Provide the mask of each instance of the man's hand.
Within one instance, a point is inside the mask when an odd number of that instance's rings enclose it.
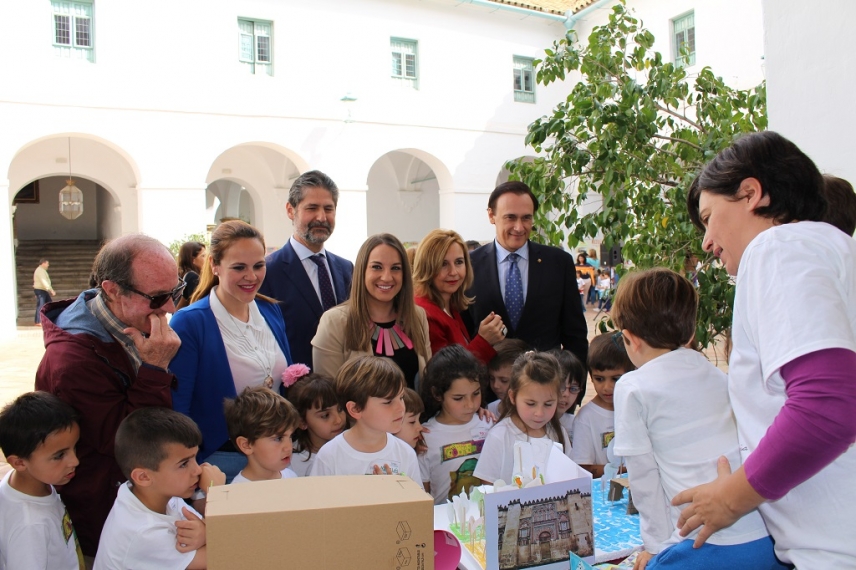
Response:
[[[742,467],[732,474],[728,459],[723,456],[717,462],[717,477],[714,481],[681,492],[672,499],[672,506],[679,506],[686,503],[692,503],[682,511],[677,524],[681,536],[686,536],[696,529],[702,527],[694,542],[694,548],[700,547],[714,532],[732,525],[743,516],[764,502],[764,498],[753,489],[747,479]]]
[[[175,522],[177,534],[176,549],[183,553],[195,551],[206,544],[206,529],[205,522],[192,511],[186,507],[182,507],[182,511],[187,520],[178,520]]]
[[[153,313],[149,315],[150,333],[147,339],[137,328],[129,327],[122,331],[132,339],[142,361],[147,364],[166,370],[170,362],[177,352],[181,344],[180,338],[168,325],[165,314],[157,315]]]

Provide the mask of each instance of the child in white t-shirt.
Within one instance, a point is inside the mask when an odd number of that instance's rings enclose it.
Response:
[[[283,397],[264,386],[247,387],[234,399],[224,401],[224,414],[230,439],[238,450],[247,456],[247,466],[233,478],[230,484],[298,477],[289,467],[292,461],[292,435],[300,420],[299,416],[293,405]]]
[[[412,447],[392,434],[400,430],[405,416],[404,389],[406,385],[403,373],[396,364],[387,359],[374,356],[363,356],[348,362],[341,367],[336,377],[336,388],[340,404],[351,418],[352,427],[327,443],[319,450],[309,475],[341,475],[386,474],[407,475],[422,487],[416,453]]]
[[[298,429],[293,433],[294,450],[290,468],[299,476],[307,476],[319,449],[325,444],[341,433],[346,427],[345,415],[339,406],[333,381],[328,377],[316,374],[309,374],[300,378],[287,388],[286,398],[294,405],[300,418]]]
[[[557,408],[557,415],[562,426],[567,432],[573,446],[573,430],[574,414],[585,397],[586,387],[586,372],[585,365],[570,351],[558,349],[553,349],[548,352],[554,355],[559,363],[563,380],[561,393]]]
[[[425,409],[423,416],[427,430],[424,436],[428,452],[418,458],[425,490],[431,493],[436,504],[442,504],[464,490],[469,493],[471,487],[480,485],[481,481],[473,476],[487,432],[492,425],[479,418],[478,413],[481,402],[481,378],[484,373],[484,368],[471,352],[456,344],[445,347],[433,355],[427,366],[420,384],[421,394]]]
[[[519,339],[504,339],[495,345],[496,354],[487,365],[489,377],[489,383],[487,391],[488,401],[492,397],[496,398],[488,403],[487,408],[497,419],[502,413],[501,406],[507,392],[511,377],[511,371],[515,360],[522,354],[531,349],[525,342]]]
[[[44,392],[30,392],[19,397],[0,412],[0,446],[11,469],[0,482],[0,570],[31,569],[82,570],[84,566],[82,554],[68,514],[54,487],[68,483],[75,476],[75,469],[79,462],[75,453],[75,447],[80,433],[75,410],[54,395]]]
[[[605,464],[608,463],[607,446],[614,436],[614,414],[613,395],[616,383],[625,373],[635,369],[616,333],[607,333],[596,336],[589,345],[588,360],[587,365],[596,394],[590,402],[581,407],[574,420],[574,448],[572,459],[581,467],[591,472],[594,478],[602,477]]]
[[[695,332],[698,295],[692,282],[665,267],[629,274],[622,280],[614,302],[612,320],[619,328],[630,359],[639,369],[626,374],[615,389],[616,424],[615,453],[625,457],[635,506],[640,511],[640,525],[645,549],[636,564],[647,562],[648,570],[713,569],[785,569],[774,557],[773,545],[760,514],[753,510],[731,526],[715,532],[699,549],[692,548],[696,532],[681,538],[677,525],[681,508],[670,505],[672,498],[681,491],[717,478],[717,458],[725,455],[735,470],[741,465],[736,423],[730,406],[726,376],[698,352],[684,347]]]
[[[488,433],[473,476],[491,485],[499,479],[511,484],[514,468],[513,448],[515,441],[527,441],[537,438],[545,438],[561,444],[565,454],[570,456],[571,446],[569,439],[556,414],[562,380],[559,365],[555,357],[548,353],[530,351],[520,356],[514,363],[510,385],[504,403],[504,411],[499,421]]]
[[[205,569],[207,564],[205,524],[200,514],[184,502],[200,488],[205,491],[212,485],[225,484],[225,476],[218,468],[208,464],[198,465],[195,459],[203,436],[196,425],[189,417],[169,409],[151,407],[136,410],[124,419],[117,430],[115,444],[115,457],[128,482],[122,485],[102,531],[93,570],[135,569],[140,570]]]

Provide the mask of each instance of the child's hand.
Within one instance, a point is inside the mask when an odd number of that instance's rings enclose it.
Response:
[[[491,423],[495,423],[497,418],[491,411],[485,408],[479,408],[478,413],[479,418],[483,421]]]
[[[650,560],[654,555],[644,550],[639,552],[635,561],[633,570],[644,570]]]
[[[373,467],[373,475],[390,475],[394,474],[393,470],[390,465],[384,464],[383,466],[375,465]]]
[[[183,553],[195,551],[206,544],[206,529],[205,522],[192,511],[186,507],[182,507],[182,511],[187,520],[179,520],[175,522],[177,534],[176,549]]]
[[[201,465],[202,471],[198,485],[206,493],[210,486],[224,485],[226,476],[219,468],[206,462]]]

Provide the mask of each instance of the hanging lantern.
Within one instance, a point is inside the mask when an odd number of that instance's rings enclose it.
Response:
[[[67,185],[59,192],[59,210],[61,215],[70,220],[73,220],[81,216],[83,212],[83,193],[75,186],[74,182],[71,178],[67,181]]]
[[[70,138],[69,136],[68,143],[69,178],[67,184],[59,193],[59,210],[61,215],[70,220],[73,220],[81,216],[83,212],[83,193],[76,186],[72,178]]]

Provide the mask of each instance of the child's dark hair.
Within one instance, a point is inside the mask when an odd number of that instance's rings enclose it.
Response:
[[[621,280],[614,300],[611,318],[618,329],[626,329],[653,348],[673,350],[688,344],[695,332],[698,301],[697,291],[690,281],[676,272],[666,268],[654,268],[628,274]]]
[[[335,385],[340,407],[350,415],[347,409],[347,402],[354,402],[358,410],[364,409],[370,397],[385,398],[392,398],[398,395],[406,385],[405,379],[402,371],[395,363],[388,359],[370,355],[366,355],[347,362],[340,368],[336,376]]]
[[[589,372],[596,370],[600,371],[605,370],[622,369],[626,372],[635,370],[635,367],[630,360],[624,347],[621,337],[613,338],[618,332],[611,332],[598,335],[589,344],[587,367]]]
[[[121,422],[115,437],[115,458],[125,477],[131,480],[131,472],[138,467],[158,471],[161,462],[168,456],[166,448],[167,444],[179,444],[189,449],[200,445],[202,441],[201,431],[191,418],[168,408],[156,407],[148,407],[135,410]]]
[[[408,387],[404,391],[405,413],[408,414],[413,414],[420,416],[424,413],[425,407],[420,395],[414,390]]]
[[[79,421],[79,415],[71,406],[49,392],[30,392],[20,396],[11,403],[5,406],[0,414],[0,449],[6,457],[13,455],[25,460],[53,433],[66,430]]]
[[[282,396],[263,386],[247,387],[234,399],[225,399],[224,404],[224,414],[230,438],[237,448],[237,437],[245,437],[250,444],[259,439],[272,436],[281,435],[290,430],[294,430],[299,425],[300,417],[292,404]]]
[[[497,354],[490,361],[487,366],[487,371],[495,371],[507,365],[512,365],[520,355],[532,349],[525,341],[518,339],[510,339],[506,338],[493,346]],[[490,379],[489,375],[485,375],[485,380],[482,387],[483,396],[482,401],[483,405],[499,399],[490,386]]]
[[[306,422],[306,415],[314,409],[324,410],[330,407],[339,405],[334,383],[329,377],[313,373],[303,377],[290,387],[287,392],[287,398],[293,405],[301,421]],[[309,430],[297,428],[292,436],[295,443],[295,452],[309,451],[311,456],[311,447]]]
[[[556,357],[560,367],[563,381],[567,378],[570,383],[578,383],[580,390],[576,396],[575,400],[571,405],[567,412],[573,414],[577,408],[582,402],[585,396],[587,383],[587,374],[585,366],[572,352],[556,348],[547,352]]]
[[[440,410],[443,396],[450,388],[453,382],[460,378],[466,378],[481,386],[481,380],[484,376],[484,367],[472,353],[458,344],[453,344],[443,348],[434,354],[427,364],[420,386],[420,394],[425,408],[420,421],[424,422],[435,416]]]
[[[517,395],[522,388],[531,383],[547,386],[554,387],[557,405],[560,395],[562,379],[560,366],[555,356],[546,352],[529,351],[519,356],[514,363],[509,388],[503,403],[503,411],[498,421],[502,420],[507,417],[519,417],[515,406],[511,401],[511,394]],[[564,448],[564,439],[561,435],[563,429],[557,415],[553,414],[549,423],[553,430],[553,435]],[[527,432],[528,427],[524,426]]]

